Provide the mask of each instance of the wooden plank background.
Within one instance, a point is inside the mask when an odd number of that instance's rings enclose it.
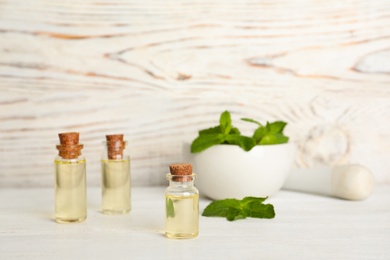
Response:
[[[378,182],[390,184],[390,2],[386,0],[317,0],[220,1],[98,0],[0,0],[0,187],[52,186],[53,182],[53,159],[56,155],[57,133],[67,131],[79,131],[88,163],[88,181],[92,186],[100,183],[100,163],[101,142],[108,133],[124,133],[131,148],[133,185],[165,185],[164,175],[169,163],[180,161],[182,143],[192,141],[198,129],[215,125],[221,112],[228,109],[232,114],[235,124],[249,134],[253,129],[250,124],[238,121],[240,117],[252,117],[262,121],[280,119],[289,122],[286,131],[299,148],[296,159],[296,167],[331,166],[350,162],[364,164],[372,170]]]

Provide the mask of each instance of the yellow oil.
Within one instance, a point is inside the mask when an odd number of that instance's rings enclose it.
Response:
[[[166,209],[165,232],[165,236],[169,238],[181,239],[186,238],[193,238],[198,236],[199,230],[199,195],[195,194],[191,196],[178,196],[166,195]]]
[[[131,183],[130,172],[130,160],[101,160],[102,182],[102,213],[107,214],[124,214],[130,212],[131,208],[131,192],[130,188]]]
[[[80,222],[85,220],[87,215],[86,186],[86,164],[85,160],[68,161],[55,160],[55,220],[60,223],[65,223]]]

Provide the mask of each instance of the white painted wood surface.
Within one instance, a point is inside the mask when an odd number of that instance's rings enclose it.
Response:
[[[299,147],[296,162],[296,167],[308,167],[322,165],[332,166],[350,162],[363,164],[372,170],[378,182],[390,183],[390,4],[388,0],[262,1],[204,0],[200,1],[76,0],[14,0],[0,2],[0,187],[32,187],[51,186],[53,182],[53,161],[58,132],[79,130],[88,162],[88,181],[97,186],[99,182],[99,171],[100,144],[105,134],[123,132],[131,145],[133,185],[159,185],[164,183],[164,176],[169,163],[180,161],[182,142],[193,140],[197,130],[216,124],[220,113],[226,109],[232,112],[235,123],[249,134],[251,125],[237,121],[242,117],[252,117],[262,121],[279,119],[290,122],[286,130]]]
[[[364,201],[355,202],[294,192],[282,191],[268,201],[274,205],[276,212],[276,218],[271,220],[259,219],[247,219],[234,222],[229,222],[222,218],[212,218],[200,217],[200,236],[192,240],[171,240],[163,237],[164,221],[164,189],[160,187],[152,188],[137,187],[132,190],[133,198],[133,210],[129,215],[117,216],[107,216],[99,213],[100,201],[100,190],[96,188],[88,190],[88,216],[86,222],[78,224],[58,224],[53,221],[53,189],[0,189],[0,259],[7,259],[354,259],[390,259],[390,249],[388,245],[390,239],[390,185],[377,187],[371,197]],[[200,199],[201,212],[210,200]]]

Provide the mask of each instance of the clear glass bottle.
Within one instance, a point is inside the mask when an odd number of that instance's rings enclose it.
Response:
[[[170,167],[170,173],[166,176],[169,181],[169,186],[165,192],[166,206],[165,229],[165,236],[169,238],[180,239],[197,237],[199,233],[199,191],[194,185],[194,180],[196,176],[192,171],[192,164],[172,164]]]
[[[103,142],[104,150],[101,161],[102,187],[102,214],[124,214],[131,211],[131,186],[130,163],[130,156],[126,152],[125,147],[126,149],[127,142],[123,140],[123,134],[118,135],[107,135],[106,138],[107,141]]]
[[[61,144],[56,146],[59,151],[59,155],[54,159],[55,169],[55,220],[59,223],[71,223],[84,221],[87,216],[86,182],[86,160],[81,154],[82,144],[79,144],[79,133],[72,132],[70,133],[59,133],[60,143]]]

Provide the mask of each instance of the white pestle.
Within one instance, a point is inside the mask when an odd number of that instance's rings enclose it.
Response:
[[[354,164],[338,166],[332,168],[325,168],[299,169],[293,169],[290,173],[286,181],[283,186],[284,189],[319,194],[328,196],[332,196],[348,200],[362,200],[368,197],[372,191],[374,184],[373,176],[369,170],[362,165]]]

